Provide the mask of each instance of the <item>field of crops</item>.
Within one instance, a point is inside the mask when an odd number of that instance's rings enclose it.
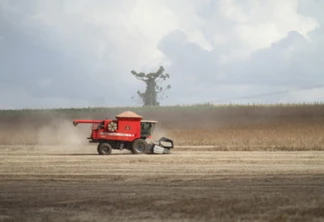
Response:
[[[129,110],[136,112],[146,119],[154,119],[160,121],[153,137],[167,136],[174,139],[176,145],[209,145],[218,150],[324,150],[324,104],[282,104],[266,106],[262,105],[233,105],[217,106],[206,104],[206,105],[162,107],[129,107],[107,108],[66,109],[46,110],[0,110],[0,145],[28,145],[51,144],[63,145],[84,143],[90,131],[88,126],[73,127],[71,120],[81,118],[92,118],[96,119],[113,118],[122,111]]]
[[[324,104],[295,104],[291,105],[260,106],[255,105],[243,106],[218,106],[206,105],[183,107],[136,108],[132,107],[42,110],[4,110],[0,112],[0,221],[168,221],[323,221],[324,215],[324,158]],[[86,138],[90,132],[90,126],[81,124],[74,128],[72,119],[87,118],[99,119],[110,118],[126,110],[134,111],[148,119],[154,119],[160,121],[153,137],[168,136],[175,141],[175,149],[168,155],[134,155],[127,151],[114,150],[111,156],[97,155],[96,144],[87,144]]]

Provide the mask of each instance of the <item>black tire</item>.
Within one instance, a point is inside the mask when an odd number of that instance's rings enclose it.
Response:
[[[112,152],[112,148],[110,144],[108,143],[100,143],[97,148],[98,153],[101,155],[110,155]]]
[[[143,154],[147,153],[148,148],[148,144],[145,140],[141,139],[136,139],[138,140],[135,140],[132,144],[131,150],[133,154]]]

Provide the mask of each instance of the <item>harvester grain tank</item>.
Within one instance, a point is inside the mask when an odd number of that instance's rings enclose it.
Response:
[[[98,143],[97,150],[100,155],[107,155],[111,154],[112,150],[115,149],[121,150],[126,149],[130,150],[134,154],[142,154],[146,153],[165,154],[170,153],[170,151],[173,147],[173,142],[171,139],[164,137],[155,142],[147,143],[147,139],[152,137],[157,120],[143,120],[143,117],[131,111],[126,111],[116,116],[116,119],[93,120],[83,119],[73,120],[74,127],[75,126],[81,123],[86,124],[92,124],[90,137],[88,137],[90,143]]]

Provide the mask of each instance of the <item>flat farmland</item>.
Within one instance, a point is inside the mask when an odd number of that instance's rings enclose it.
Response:
[[[98,156],[95,146],[1,146],[0,151],[0,221],[324,221],[324,153],[320,151],[222,151],[208,147],[175,147],[171,155],[133,155],[126,152],[115,152],[109,156]]]
[[[209,106],[175,107],[144,107],[136,108],[132,107],[118,108],[100,108],[41,110],[0,110],[0,145],[67,145],[85,142],[90,133],[90,126],[81,124],[75,127],[71,124],[74,119],[97,119],[114,118],[118,114],[124,111],[131,110],[141,115],[146,119],[158,120],[158,123],[153,135],[156,139],[165,136],[173,139],[176,145],[194,145],[198,146],[203,145],[215,146],[224,151],[271,151],[275,150],[288,151],[324,151],[324,104],[294,104],[296,105],[250,106]]]

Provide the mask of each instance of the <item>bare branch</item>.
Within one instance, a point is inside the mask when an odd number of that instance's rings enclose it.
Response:
[[[168,73],[164,74],[164,70],[163,66],[160,66],[156,73],[150,73],[146,74],[141,72],[142,73],[137,73],[137,72],[133,70],[131,71],[132,75],[136,77],[137,79],[146,83],[146,88],[145,92],[143,92],[137,91],[138,96],[140,97],[143,102],[144,107],[145,106],[158,106],[159,104],[158,99],[163,99],[164,93],[164,92],[172,87],[169,85],[164,88],[161,86],[162,82],[171,77]],[[157,95],[162,94],[162,97]]]

